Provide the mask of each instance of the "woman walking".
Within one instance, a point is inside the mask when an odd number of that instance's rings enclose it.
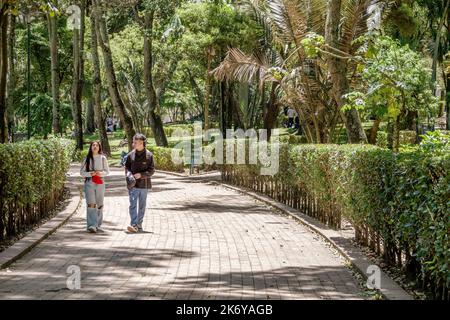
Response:
[[[87,207],[87,230],[92,233],[103,230],[100,228],[103,221],[103,206],[105,190],[105,186],[103,178],[109,174],[109,166],[106,158],[102,153],[102,148],[100,142],[95,141],[90,144],[88,155],[84,160],[80,172],[81,176],[85,178],[84,188]]]

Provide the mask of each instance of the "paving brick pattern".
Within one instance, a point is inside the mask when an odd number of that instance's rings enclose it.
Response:
[[[104,233],[90,234],[85,231],[85,202],[75,215],[66,224],[6,270],[0,270],[0,299],[353,299],[363,298],[360,288],[342,259],[333,252],[322,240],[294,220],[276,213],[272,209],[250,197],[228,189],[201,181],[158,173],[154,177],[154,188],[149,194],[143,233],[131,234],[124,232],[129,221],[128,208],[128,196],[121,169],[114,169],[107,182],[107,192],[105,200]],[[81,269],[81,289],[69,290],[66,283],[70,275],[67,271],[72,264]],[[76,175],[76,169],[72,169],[72,176]]]

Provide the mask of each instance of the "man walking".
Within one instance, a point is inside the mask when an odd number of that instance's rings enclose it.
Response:
[[[129,210],[131,222],[127,229],[130,233],[135,233],[143,231],[142,225],[145,213],[148,190],[152,188],[150,177],[154,174],[155,170],[153,156],[151,152],[146,149],[146,137],[142,134],[137,133],[133,138],[133,144],[134,150],[127,155],[125,165],[125,170],[127,183],[127,187],[129,191],[129,199],[130,203]]]

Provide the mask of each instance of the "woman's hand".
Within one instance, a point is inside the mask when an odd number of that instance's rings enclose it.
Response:
[[[90,172],[91,176],[92,177],[97,175],[97,171],[93,171],[95,172]]]
[[[101,176],[101,171],[95,171],[95,172],[97,176]]]

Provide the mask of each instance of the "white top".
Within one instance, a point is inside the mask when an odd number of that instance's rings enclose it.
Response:
[[[109,168],[108,162],[105,156],[103,155],[97,155],[93,156],[94,159],[94,163],[90,163],[90,172],[86,172],[86,157],[85,159],[82,166],[80,170],[80,173],[82,177],[91,177],[91,172],[95,171],[99,171],[101,172],[100,177],[104,177],[108,175],[110,173]]]
[[[289,108],[287,112],[288,117],[290,118],[294,118],[297,114],[297,113],[294,109],[290,108]]]

